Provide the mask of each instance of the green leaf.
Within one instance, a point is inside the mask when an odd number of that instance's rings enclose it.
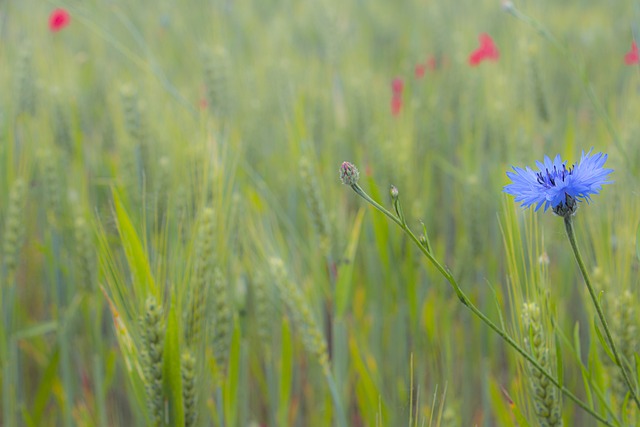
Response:
[[[423,235],[425,239],[425,247],[428,253],[432,254],[432,248],[430,240],[428,234],[427,229],[425,224],[421,221],[421,225],[423,230]]]
[[[640,224],[639,222],[636,232],[636,256],[639,261],[640,259]]]
[[[341,267],[339,271],[338,280],[336,284],[336,315],[338,319],[342,317],[349,304],[353,282],[353,274],[355,262],[355,257],[358,245],[359,238],[364,216],[365,209],[361,208],[358,212],[353,226],[344,256],[345,263]]]
[[[637,379],[637,383],[640,384],[640,368],[639,370],[640,364],[640,356],[637,351],[634,354],[636,373]]]
[[[355,370],[356,377],[354,382],[356,385],[356,397],[362,414],[367,422],[365,424],[373,426],[381,424],[375,422],[379,413],[376,408],[381,408],[382,415],[387,412],[384,404],[381,400],[381,395],[369,371],[364,362],[363,357],[360,352],[360,347],[356,342],[355,338],[351,337],[349,342],[349,346],[351,355],[351,361]]]
[[[226,425],[231,426],[238,425],[236,417],[238,413],[238,393],[240,378],[240,372],[241,368],[240,364],[242,359],[241,354],[241,340],[240,327],[236,324],[234,328],[234,332],[232,336],[230,345],[228,373],[225,383],[224,392],[224,401]]]
[[[387,272],[390,267],[388,241],[389,243],[389,226],[388,219],[385,215],[381,215],[376,212],[372,217],[376,245],[378,250],[378,257],[382,267]],[[372,199],[377,201],[381,200],[380,196],[380,192],[372,177],[368,177],[367,181],[369,186],[369,193]]]
[[[563,364],[562,349],[561,349],[559,336],[555,333],[555,346],[556,360],[556,364],[557,380],[561,386],[565,385],[563,381],[564,377],[563,373],[564,369]]]
[[[574,346],[576,357],[581,364],[583,363],[581,359],[581,345],[579,331],[579,324],[580,323],[576,322],[574,328]]]
[[[34,426],[42,425],[42,418],[48,402],[53,391],[53,387],[55,383],[58,370],[60,355],[58,347],[57,346],[55,351],[49,360],[49,362],[43,373],[42,378],[36,392],[32,407],[30,411],[30,422],[32,422]]]
[[[602,348],[613,363],[615,365],[617,365],[614,355],[609,345],[603,335],[598,324],[598,320],[594,318],[593,324],[597,337],[601,344]]]
[[[133,276],[134,291],[138,289],[143,298],[138,299],[143,302],[146,296],[152,295],[159,299],[160,296],[155,284],[146,252],[132,222],[123,205],[121,197],[114,187],[112,194],[118,229],[126,258]]]
[[[581,356],[581,346],[579,330],[579,323],[576,321],[574,329],[574,345],[576,358],[580,365],[582,378],[587,399],[586,399],[589,404],[589,407],[593,409],[594,405],[593,402],[593,398],[590,383],[590,375],[588,370],[582,361]]]
[[[489,382],[489,394],[490,402],[496,418],[496,421],[501,425],[509,425],[513,424],[513,418],[515,418],[517,425],[523,427],[530,427],[530,424],[516,403],[509,394],[505,388],[494,380]],[[505,411],[505,401],[510,411]]]
[[[51,332],[55,332],[58,327],[58,322],[54,321],[49,321],[47,322],[39,323],[28,328],[16,332],[14,336],[17,340],[21,340],[45,335]]]

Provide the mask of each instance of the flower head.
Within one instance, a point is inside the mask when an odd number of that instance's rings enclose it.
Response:
[[[603,184],[608,184],[607,176],[614,170],[602,168],[608,155],[601,153],[591,155],[591,149],[587,154],[583,152],[579,163],[569,167],[558,155],[552,160],[545,155],[544,162],[535,161],[539,170],[535,171],[528,167],[524,169],[517,167],[513,167],[513,172],[507,172],[507,176],[511,179],[512,183],[504,187],[503,192],[514,195],[516,202],[520,202],[524,208],[534,205],[536,211],[544,205],[544,211],[551,207],[556,214],[566,217],[575,213],[578,201],[584,200],[591,201],[591,194],[598,194]]]
[[[631,48],[629,52],[625,54],[624,61],[625,59],[625,64],[630,65],[632,65],[640,63],[640,54],[638,48],[638,47],[635,41],[633,41],[632,44]]]
[[[470,54],[469,59],[469,65],[476,66],[485,60],[489,60],[496,61],[499,59],[499,51],[493,40],[490,35],[483,33],[479,35],[479,40],[480,46],[474,51]]]
[[[68,12],[64,9],[58,8],[51,13],[49,17],[49,29],[53,32],[57,32],[61,30],[65,27],[70,23],[70,16]]]
[[[393,79],[391,84],[392,90],[394,96],[401,96],[404,88],[404,83],[403,79],[397,77]]]
[[[356,167],[352,163],[344,161],[340,168],[340,178],[343,184],[352,186],[357,184],[359,177],[359,173]]]
[[[391,100],[391,112],[394,117],[397,117],[400,113],[401,112],[403,103],[402,98],[400,95],[394,95]]]
[[[424,77],[427,68],[427,64],[425,63],[420,63],[415,65],[414,71],[415,77],[416,79],[420,79]]]

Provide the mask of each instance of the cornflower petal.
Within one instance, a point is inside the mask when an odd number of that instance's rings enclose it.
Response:
[[[542,162],[536,160],[537,172],[529,168],[512,167],[513,171],[508,171],[507,176],[511,179],[512,183],[505,186],[503,191],[515,196],[515,201],[521,203],[523,208],[535,205],[535,212],[543,206],[545,211],[550,208],[559,215],[565,216],[573,214],[577,208],[577,202],[585,200],[589,202],[593,194],[598,194],[604,184],[609,184],[608,176],[613,170],[603,168],[608,156],[602,153],[592,154],[592,150],[586,153],[583,150],[579,163],[567,168],[567,161],[563,161],[558,154],[553,160],[546,155]]]

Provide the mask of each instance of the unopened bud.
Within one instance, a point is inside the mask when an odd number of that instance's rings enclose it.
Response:
[[[344,161],[340,168],[340,178],[343,184],[351,186],[357,184],[359,177],[359,173],[356,167],[352,163]]]
[[[394,202],[398,199],[399,193],[398,188],[393,185],[391,185],[390,189],[390,193],[391,197]]]

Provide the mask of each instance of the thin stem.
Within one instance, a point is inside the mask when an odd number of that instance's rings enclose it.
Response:
[[[374,200],[356,183],[351,186],[354,191],[373,206],[392,220],[401,227],[404,227],[403,222],[389,211],[380,205]]]
[[[572,216],[566,216],[564,220],[566,231],[576,259],[584,279],[590,295],[596,310],[615,359],[615,363],[619,367],[632,398],[640,410],[640,402],[634,386],[631,381],[619,355],[617,348],[611,334],[608,324],[606,320],[600,303],[598,299],[585,266],[576,243],[574,230],[572,220]]]
[[[53,252],[50,262],[50,267],[55,285],[54,298],[55,306],[57,310],[56,316],[58,324],[57,336],[58,344],[60,348],[60,366],[62,381],[64,389],[63,418],[63,422],[66,427],[73,427],[73,407],[75,395],[73,386],[74,382],[72,378],[71,344],[69,338],[70,319],[66,316],[68,305],[68,290],[62,277],[62,272],[59,263],[62,248],[61,235],[57,228],[57,224],[54,219],[50,221],[50,239]]]
[[[536,369],[553,384],[567,397],[581,408],[603,424],[612,427],[619,424],[615,415],[611,412],[611,416],[615,419],[617,423],[613,424],[597,413],[568,389],[562,385],[543,367],[539,363],[536,359],[525,350],[503,330],[492,321],[473,304],[460,287],[450,271],[437,260],[420,242],[414,233],[398,218],[373,200],[357,183],[351,186],[355,192],[377,209],[383,213],[400,226],[405,233],[410,237],[420,250],[433,264],[453,288],[461,302],[475,315],[491,329],[495,332],[510,346],[522,356]]]
[[[16,285],[12,276],[6,283],[0,282],[0,293],[5,293],[2,297],[3,307],[3,324],[1,328],[2,332],[1,340],[2,338],[0,357],[2,359],[0,365],[0,372],[2,375],[3,415],[2,416],[3,425],[9,427],[14,427],[18,425],[16,416],[17,400],[17,375],[19,374],[18,361],[18,351],[17,340],[14,333],[14,310],[16,297],[15,295]],[[3,273],[0,277],[5,276]]]
[[[219,427],[225,427],[224,406],[223,399],[222,388],[219,384],[216,389],[215,400],[218,416]]]

